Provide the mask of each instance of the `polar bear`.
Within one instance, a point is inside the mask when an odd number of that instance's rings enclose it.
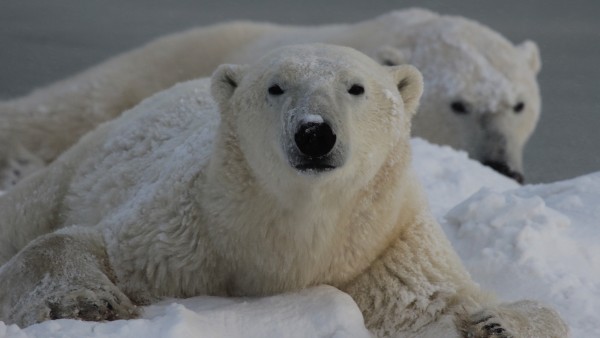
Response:
[[[147,99],[118,118],[101,125],[46,168],[24,180],[0,198],[0,263],[0,319],[24,325],[55,318],[102,320],[136,317],[140,306],[163,296],[184,297],[203,295],[262,296],[328,283],[350,294],[363,312],[366,326],[379,337],[564,337],[568,328],[554,311],[530,300],[500,305],[474,284],[427,208],[421,189],[410,167],[410,123],[423,89],[421,75],[413,66],[382,66],[354,49],[331,45],[311,44],[282,47],[269,53],[252,66],[222,65],[215,71],[210,85],[205,79],[183,83]]]
[[[297,27],[248,22],[233,22],[195,29],[161,38],[142,47],[114,58],[74,77],[34,92],[30,95],[0,104],[0,171],[8,172],[0,183],[0,189],[10,187],[15,180],[14,166],[2,166],[2,156],[11,156],[5,163],[35,163],[19,157],[14,148],[20,147],[39,158],[35,164],[50,162],[87,132],[101,122],[114,118],[143,99],[178,82],[208,75],[221,63],[246,63],[255,61],[267,51],[286,44],[314,42],[323,42],[353,47],[385,64],[413,64],[423,72],[425,80],[424,102],[414,123],[413,134],[439,144],[447,144],[467,151],[471,157],[518,181],[523,181],[522,153],[525,143],[535,128],[540,112],[540,98],[536,75],[540,68],[539,53],[535,43],[528,41],[516,46],[494,31],[471,20],[454,16],[442,16],[426,10],[414,9],[394,12],[355,24]]]

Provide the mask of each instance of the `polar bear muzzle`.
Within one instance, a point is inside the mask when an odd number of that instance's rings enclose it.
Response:
[[[319,115],[310,115],[302,118],[295,129],[293,140],[295,146],[289,155],[291,164],[294,168],[300,171],[322,172],[332,170],[342,165],[341,155],[340,152],[335,150],[337,142],[337,136],[331,123],[325,120]]]
[[[501,174],[511,178],[518,182],[520,184],[524,184],[524,177],[522,173],[512,170],[509,165],[505,163],[500,161],[488,160],[484,160],[482,163],[486,166],[490,167]]]
[[[329,123],[325,122],[308,122],[300,125],[294,136],[296,146],[302,154],[311,158],[318,158],[327,155],[334,147],[336,140],[336,135],[333,131]]]

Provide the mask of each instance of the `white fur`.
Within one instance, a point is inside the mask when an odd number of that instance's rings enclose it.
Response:
[[[0,199],[0,262],[6,262],[0,269],[0,319],[25,325],[43,320],[63,317],[90,320],[108,320],[134,317],[138,311],[133,304],[143,304],[163,296],[182,297],[197,295],[267,295],[327,283],[348,292],[362,309],[367,327],[378,336],[409,337],[492,337],[488,324],[512,336],[555,337],[566,336],[567,329],[556,313],[536,303],[531,306],[496,304],[472,282],[438,225],[429,214],[419,186],[410,169],[410,119],[416,110],[423,86],[420,74],[413,66],[381,67],[365,55],[348,48],[317,44],[286,47],[268,54],[253,66],[221,65],[212,77],[210,96],[207,80],[188,81],[144,100],[141,104],[90,133],[47,168],[23,181]],[[293,139],[285,133],[304,117],[314,120],[315,114],[330,122],[338,138],[332,152],[344,159],[332,171],[300,171],[289,165]],[[355,83],[364,87],[363,95],[351,95],[347,90]],[[283,87],[283,95],[270,95],[267,89],[275,83]]]
[[[516,173],[522,173],[522,154],[525,143],[536,125],[540,111],[539,92],[535,77],[541,67],[537,47],[531,41],[515,46],[497,33],[473,21],[453,16],[442,16],[425,10],[413,9],[394,12],[354,24],[299,27],[247,22],[233,22],[195,29],[161,38],[135,50],[118,56],[85,72],[18,99],[0,103],[0,170],[9,172],[11,168],[1,164],[4,158],[7,163],[20,151],[14,150],[20,147],[38,157],[38,166],[51,161],[99,123],[114,118],[146,97],[178,82],[208,75],[220,64],[230,62],[243,64],[255,61],[267,51],[280,46],[294,43],[323,42],[353,47],[383,63],[413,64],[422,71],[426,83],[423,104],[412,132],[433,142],[466,150],[475,160],[500,162]],[[454,100],[463,100],[471,112],[465,116],[458,116],[451,111],[450,106]],[[518,115],[511,110],[519,102],[525,102],[525,110]],[[4,186],[10,186],[14,178],[2,180]]]

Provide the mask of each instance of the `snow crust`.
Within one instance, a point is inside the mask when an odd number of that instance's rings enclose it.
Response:
[[[425,140],[414,139],[412,143],[414,156],[413,165],[426,191],[432,210],[473,278],[485,289],[492,291],[503,301],[512,301],[520,299],[535,299],[551,305],[558,310],[570,326],[572,337],[600,337],[600,171],[569,180],[547,184],[521,186],[474,161],[468,159],[466,153],[428,144]]]
[[[293,338],[308,337],[333,337],[337,338],[350,337],[366,338],[371,336],[364,326],[362,314],[350,296],[330,286],[320,286],[294,293],[262,298],[225,298],[204,296],[186,299],[164,301],[145,308],[143,318],[128,321],[122,320],[104,323],[98,323],[64,319],[35,324],[21,331],[16,325],[7,326],[0,322],[0,337],[21,338],[75,338],[92,337],[113,338],[124,337],[165,338],[208,337],[214,338],[225,337],[289,337]]]
[[[465,153],[431,144],[415,138],[412,142],[414,160],[413,166],[427,193],[432,210],[475,280],[484,288],[496,293],[501,300],[509,301],[523,298],[536,299],[554,306],[570,324],[572,337],[600,337],[600,194],[600,172],[557,183],[522,186],[469,159]],[[143,317],[135,320],[98,323],[69,320],[48,321],[23,329],[0,322],[0,337],[21,338],[54,337],[125,337],[166,338],[198,336],[215,337],[368,337],[360,311],[349,296],[332,287],[321,286],[299,292],[263,298],[232,298],[202,297],[180,300],[168,300],[145,308]]]
[[[475,280],[486,289],[494,290],[502,300],[514,300],[526,298],[537,299],[553,305],[571,325],[575,337],[600,337],[600,208],[600,172],[567,181],[537,186],[529,186],[500,193],[485,188],[455,207],[446,215],[445,230]]]

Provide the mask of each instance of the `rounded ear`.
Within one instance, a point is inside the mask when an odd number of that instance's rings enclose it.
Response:
[[[411,65],[402,65],[393,67],[390,70],[396,83],[399,92],[403,100],[405,109],[408,112],[412,114],[416,113],[420,98],[423,92],[423,79],[422,75],[418,69]]]
[[[221,106],[227,102],[233,94],[246,71],[247,67],[246,65],[221,64],[214,72],[211,78],[211,93],[216,102]]]
[[[537,74],[541,68],[541,64],[540,53],[538,47],[536,43],[530,40],[527,40],[517,46],[517,47],[521,54],[523,55],[533,71]]]
[[[382,65],[389,66],[395,66],[403,64],[408,63],[411,57],[411,51],[408,49],[400,49],[387,45],[382,47],[376,52],[375,59],[379,61]]]

